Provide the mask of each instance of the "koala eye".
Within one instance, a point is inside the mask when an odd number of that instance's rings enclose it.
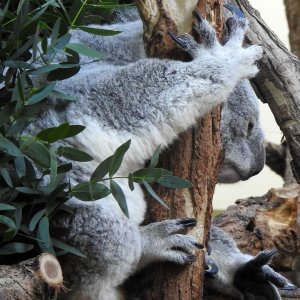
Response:
[[[254,127],[254,123],[253,122],[249,122],[248,125],[248,133],[249,135]]]

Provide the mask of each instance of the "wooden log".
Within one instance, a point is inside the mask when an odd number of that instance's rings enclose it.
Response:
[[[270,249],[277,248],[278,254],[273,258],[272,263],[278,270],[285,271],[292,270],[297,256],[300,254],[298,218],[299,218],[300,198],[300,189],[299,185],[295,184],[279,189],[272,189],[265,195],[261,197],[252,197],[245,199],[237,200],[235,205],[228,207],[225,212],[214,218],[213,223],[217,226],[230,233],[236,242],[240,250],[244,253],[255,255],[260,251],[264,249]]]
[[[216,108],[213,112],[204,117],[195,128],[189,130],[180,136],[179,140],[162,155],[161,163],[163,167],[173,171],[175,175],[190,179],[194,184],[193,190],[179,190],[173,191],[160,188],[157,191],[160,195],[170,206],[170,210],[166,210],[149,199],[150,210],[148,220],[152,222],[170,218],[176,218],[193,217],[197,219],[198,225],[188,233],[196,236],[200,243],[206,244],[210,225],[212,206],[212,198],[219,171],[221,142],[220,137],[220,108]],[[186,1],[158,1],[141,0],[136,2],[143,20],[145,33],[144,35],[145,45],[148,55],[162,58],[187,59],[186,55],[178,49],[168,34],[168,30],[177,33],[190,32],[192,23],[192,12],[196,7],[212,22],[217,25],[217,30],[221,32],[223,21],[222,14],[224,2],[215,0],[199,1],[192,0]],[[169,264],[153,266],[132,279],[130,289],[132,298],[145,299],[202,299],[204,268],[204,251],[198,251],[196,255],[197,261],[189,266],[181,267]]]
[[[0,265],[0,300],[47,300],[56,299],[59,291],[63,286],[63,279],[62,270],[58,261],[52,254],[44,253],[39,256],[27,260],[15,265]]]
[[[291,153],[292,159],[291,164],[294,176],[300,182],[300,96],[300,62],[297,57],[288,50],[261,18],[259,13],[252,7],[247,0],[228,0],[231,4],[239,7],[245,14],[249,21],[249,29],[247,37],[249,43],[258,44],[264,46],[265,54],[259,65],[261,70],[258,75],[252,81],[261,100],[268,103],[273,113],[277,123],[285,136]]]

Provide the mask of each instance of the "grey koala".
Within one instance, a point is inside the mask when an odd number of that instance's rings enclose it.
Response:
[[[278,251],[274,250],[267,250],[261,251],[258,255],[254,257],[250,255],[244,254],[239,250],[234,240],[224,231],[216,226],[211,226],[210,241],[211,252],[210,256],[206,256],[206,264],[210,267],[205,278],[205,289],[210,289],[223,295],[228,295],[230,299],[249,300],[257,299],[264,300],[280,300],[281,297],[277,287],[283,290],[291,290],[297,288],[284,277],[267,265],[273,256]],[[218,267],[220,271],[218,273]]]
[[[173,38],[180,47],[191,55],[192,60],[188,62],[144,58],[124,63],[121,40],[111,44],[112,57],[121,57],[113,62],[109,56],[103,62],[85,65],[77,75],[58,84],[56,89],[74,95],[78,100],[67,105],[62,104],[60,99],[52,99],[44,110],[42,116],[31,125],[28,131],[35,132],[45,127],[52,127],[66,122],[86,125],[85,131],[76,137],[68,139],[67,145],[78,147],[94,156],[94,161],[76,166],[70,178],[73,183],[88,179],[93,170],[122,143],[131,138],[131,146],[124,159],[123,166],[118,175],[122,176],[142,167],[159,144],[167,146],[183,131],[195,124],[197,120],[216,105],[228,99],[231,92],[240,81],[254,76],[258,71],[255,63],[262,55],[261,47],[254,45],[243,49],[242,44],[246,27],[246,20],[231,16],[228,42],[224,46],[218,43],[215,32],[208,22],[198,15],[197,31],[204,39],[202,44],[196,43],[192,37],[187,34]],[[134,191],[130,190],[125,180],[119,179],[118,182],[126,196],[129,213],[129,220],[124,216],[116,202],[111,195],[103,199],[89,203],[73,199],[67,203],[74,213],[67,217],[58,219],[52,224],[55,230],[64,230],[63,240],[83,252],[88,259],[65,256],[63,263],[64,272],[69,281],[71,290],[63,299],[119,299],[118,288],[126,278],[140,268],[154,261],[170,261],[181,264],[194,261],[193,250],[201,247],[193,237],[179,233],[186,227],[195,225],[195,219],[168,220],[143,226],[138,225],[143,221],[146,207],[142,190],[137,184]],[[74,32],[74,42],[81,33]],[[130,49],[129,57],[133,55]]]

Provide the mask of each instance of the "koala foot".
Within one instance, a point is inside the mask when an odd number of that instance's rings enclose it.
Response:
[[[264,250],[237,270],[234,277],[234,285],[242,292],[246,299],[257,299],[255,297],[259,297],[259,299],[281,299],[278,291],[275,286],[282,289],[292,289],[297,287],[288,282],[288,280],[268,266],[266,265],[277,252],[277,250]]]
[[[224,46],[219,43],[216,33],[208,21],[203,18],[199,12],[193,12],[197,22],[194,27],[202,42],[198,44],[191,35],[187,34],[176,36],[170,32],[169,34],[174,41],[195,60],[199,59],[199,62],[215,60],[219,62],[223,60],[226,75],[226,78],[217,78],[222,81],[228,80],[228,78],[234,78],[238,77],[238,80],[248,78],[255,76],[258,71],[256,64],[256,61],[262,57],[263,51],[262,46],[252,45],[246,48],[242,47],[247,26],[247,20],[239,9],[229,6],[231,11],[233,12],[233,16],[228,19],[226,23],[228,34],[227,41]],[[214,74],[224,74],[220,70],[216,70]]]
[[[141,261],[144,265],[156,261],[168,261],[183,264],[194,262],[197,258],[190,251],[197,249],[202,249],[203,245],[199,244],[194,237],[180,233],[187,227],[194,227],[197,223],[195,219],[187,218],[189,219],[177,220],[168,220],[160,222],[152,223],[146,226],[141,227],[140,231],[142,240],[142,256]]]

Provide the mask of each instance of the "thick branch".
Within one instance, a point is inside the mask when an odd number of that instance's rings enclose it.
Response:
[[[261,44],[264,48],[266,53],[260,64],[261,72],[252,80],[260,97],[263,101],[268,103],[275,117],[277,123],[285,136],[293,159],[291,163],[294,175],[298,182],[300,182],[300,84],[300,62],[295,55],[289,52],[283,44],[261,18],[258,12],[252,8],[247,0],[229,0],[230,3],[241,8],[250,22],[250,29],[247,37],[250,42],[256,44]]]
[[[58,292],[63,286],[63,280],[62,271],[59,263],[53,255],[45,253],[41,255],[14,265],[0,265],[0,300],[43,300],[56,299]]]

